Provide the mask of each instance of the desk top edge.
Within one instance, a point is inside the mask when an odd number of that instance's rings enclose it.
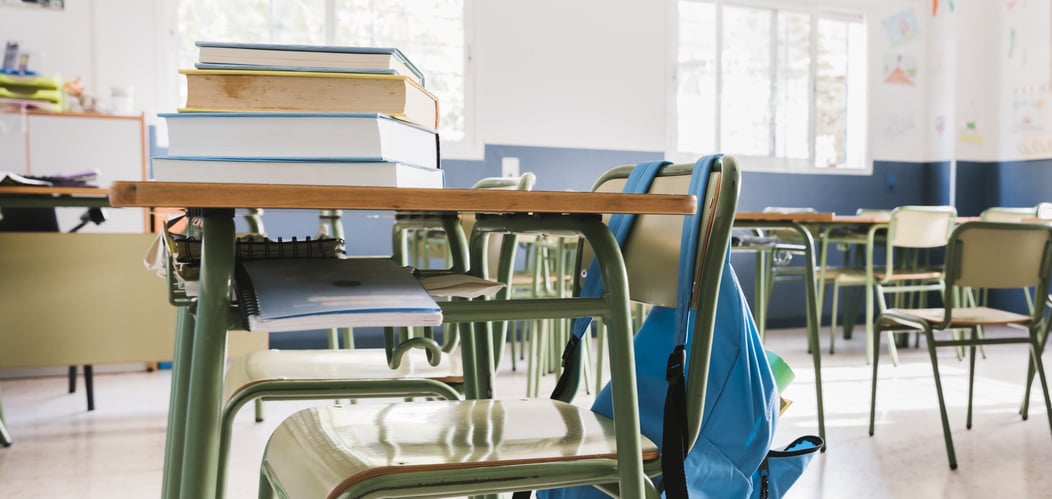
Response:
[[[328,209],[463,212],[608,213],[669,214],[676,215],[693,214],[698,200],[692,195],[600,193],[593,192],[399,188],[381,187],[251,184],[187,183],[143,181],[119,181],[111,183],[110,203],[118,207]]]
[[[35,195],[39,196],[48,195],[69,195],[87,197],[106,197],[109,191],[105,188],[94,187],[48,186],[0,186],[0,195]]]

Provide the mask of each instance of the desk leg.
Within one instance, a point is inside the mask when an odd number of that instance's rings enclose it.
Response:
[[[218,451],[222,402],[222,381],[226,333],[230,308],[230,286],[234,261],[234,235],[233,210],[209,210],[203,215],[202,258],[200,277],[200,290],[190,363],[189,392],[187,403],[185,448],[183,459],[180,496],[189,499],[198,499],[212,496],[215,492],[218,466]]]
[[[613,406],[622,410],[615,409],[616,419],[619,423],[615,427],[618,450],[618,467],[620,471],[620,497],[646,497],[644,482],[648,480],[644,474],[641,458],[642,446],[638,431],[639,427],[639,404],[634,367],[635,363],[632,322],[629,302],[627,273],[620,248],[610,230],[600,220],[589,220],[582,228],[581,233],[592,247],[599,262],[610,310],[605,320],[608,328]]]
[[[806,315],[808,342],[812,356],[815,375],[818,424],[819,435],[825,442],[824,409],[824,404],[822,392],[821,362],[821,349],[819,339],[820,322],[818,300],[819,292],[815,282],[816,270],[813,235],[805,228],[798,225],[794,227],[805,240],[805,285],[807,298],[806,303]]]
[[[179,497],[180,482],[186,428],[184,416],[186,412],[190,370],[189,363],[192,346],[194,326],[193,313],[190,306],[183,306],[177,311],[175,343],[172,364],[171,384],[162,488],[162,498],[169,499]]]

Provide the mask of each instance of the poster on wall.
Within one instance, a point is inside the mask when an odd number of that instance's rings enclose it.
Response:
[[[917,74],[917,64],[916,59],[913,55],[900,53],[891,53],[885,55],[882,70],[884,84],[915,86]]]
[[[920,31],[919,23],[914,10],[911,8],[885,18],[882,22],[886,38],[891,46],[899,46],[913,39],[919,35]]]

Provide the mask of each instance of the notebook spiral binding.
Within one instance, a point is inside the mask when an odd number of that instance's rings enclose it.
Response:
[[[309,236],[302,240],[295,237],[290,241],[284,241],[281,237],[276,241],[256,236],[241,238],[236,241],[235,254],[238,259],[247,260],[279,258],[338,258],[344,253],[344,240],[337,238],[325,238],[313,239]],[[195,238],[178,235],[170,235],[170,246],[173,257],[177,263],[191,263],[199,260],[201,256],[201,241]]]

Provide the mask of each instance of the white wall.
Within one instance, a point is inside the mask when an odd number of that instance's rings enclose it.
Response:
[[[78,0],[67,2],[64,10],[4,5],[0,6],[0,39],[19,40],[20,48],[31,51],[30,68],[46,74],[59,74],[66,80],[80,77],[88,92],[97,97],[104,106],[110,104],[111,86],[133,87],[136,110],[145,112],[149,122],[155,114],[172,106],[175,78],[166,68],[172,67],[167,47],[169,30],[165,25],[165,2],[125,0]]]
[[[665,2],[653,2],[584,0],[570,2],[551,0],[524,2],[512,0],[483,0],[477,2],[475,53],[479,133],[483,143],[662,151],[665,143],[665,87],[670,74],[667,65]]]
[[[560,147],[664,151],[671,73],[669,28],[676,1],[650,2],[583,0],[573,2],[492,0],[473,1],[474,115],[480,143]],[[869,31],[870,155],[875,159],[909,161],[961,159],[986,160],[1020,157],[1052,157],[1052,153],[1023,156],[1017,144],[1045,141],[1052,126],[1052,108],[1046,97],[1035,127],[1023,129],[1006,125],[1017,119],[1018,105],[1048,96],[1050,9],[1046,1],[1017,2],[1026,12],[1008,12],[1004,2],[938,2],[943,10],[933,15],[930,0],[838,0],[847,9],[865,12]],[[0,6],[0,38],[18,40],[41,55],[39,69],[68,77],[81,76],[89,88],[107,100],[111,85],[134,85],[136,105],[156,124],[155,113],[175,110],[177,77],[174,59],[174,0],[147,2],[135,0],[76,0],[61,11]],[[885,83],[884,60],[901,55],[916,70],[913,85]],[[916,22],[916,35],[902,38],[885,30],[884,22],[904,13]],[[1026,63],[1004,57],[1008,27],[1017,29],[1017,48],[1026,50]],[[983,140],[961,141],[961,129],[968,120],[977,124]],[[1020,87],[1034,90],[1036,98],[1011,94]]]

